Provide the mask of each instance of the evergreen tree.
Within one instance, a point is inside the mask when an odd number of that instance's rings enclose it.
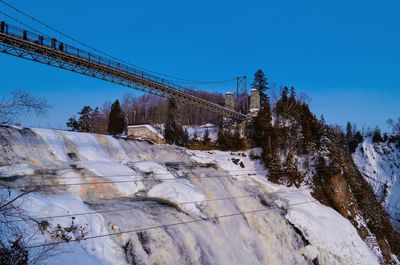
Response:
[[[73,117],[69,118],[66,124],[68,128],[72,131],[87,132],[98,132],[96,124],[96,117],[100,115],[98,108],[97,107],[94,111],[90,106],[84,106],[78,114],[79,114],[79,119],[77,120]]]
[[[236,127],[232,136],[231,143],[232,149],[237,150],[239,150],[243,148],[243,139],[241,137],[239,128]]]
[[[92,108],[89,106],[84,106],[80,112],[78,113],[80,116],[79,121],[78,119],[79,126],[79,130],[83,132],[91,132],[92,130]]]
[[[79,131],[79,124],[77,120],[73,117],[69,118],[66,124],[70,131]]]
[[[100,121],[100,115],[101,115],[98,107],[96,107],[91,113],[90,117],[92,129],[92,133],[93,132],[97,133],[100,132],[100,126],[101,128]]]
[[[349,142],[348,144],[350,153],[354,153],[359,144],[363,142],[363,137],[359,130],[357,131]]]
[[[261,69],[258,69],[254,75],[254,80],[252,84],[252,89],[255,89],[259,91],[261,104],[266,100],[268,99],[267,93],[268,87],[268,81],[264,73]]]
[[[383,142],[383,138],[382,138],[380,129],[377,127],[376,127],[373,132],[372,139],[373,143],[376,143]]]
[[[270,107],[269,102],[267,99],[262,106],[256,117],[254,118],[252,132],[252,138],[256,145],[261,146],[266,146],[267,142],[269,142],[269,138],[271,134],[272,126],[271,121],[272,123],[272,116]]]
[[[289,91],[288,87],[284,86],[281,92],[281,100],[285,102],[287,102],[288,98]]]
[[[350,122],[347,122],[346,129],[346,137],[347,141],[350,141],[353,137],[352,124],[351,126]]]
[[[292,86],[290,90],[289,103],[290,108],[293,108],[297,103],[295,90],[293,86]]]
[[[183,145],[184,143],[184,131],[177,121],[178,110],[176,102],[174,98],[170,98],[168,102],[167,116],[167,120],[165,125],[164,136],[166,142],[170,144]]]
[[[209,144],[211,140],[209,136],[209,132],[208,128],[206,128],[203,136],[203,143],[205,144]]]
[[[120,105],[119,100],[117,100],[112,104],[111,109],[111,111],[109,115],[108,132],[109,134],[113,135],[122,134],[124,130],[125,130],[127,125],[126,124],[125,114]]]
[[[183,143],[186,144],[189,142],[190,136],[189,138],[189,133],[187,128],[185,128],[183,138]]]
[[[218,132],[217,143],[220,149],[223,150],[227,149],[227,142],[225,130],[223,129],[222,124],[220,124]]]
[[[283,115],[286,114],[290,114],[288,113],[289,105],[289,100],[288,93],[289,95],[289,90],[285,85],[281,91],[281,95],[280,99],[276,102],[275,111],[278,117]],[[293,93],[293,97],[296,97],[295,96]],[[296,101],[295,98],[294,98],[294,102]],[[294,91],[292,92],[294,93]]]

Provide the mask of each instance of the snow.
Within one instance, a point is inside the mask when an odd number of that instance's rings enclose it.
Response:
[[[356,230],[347,219],[344,218],[338,213],[331,208],[322,205],[305,192],[281,192],[279,194],[279,200],[283,208],[287,210],[286,218],[296,227],[301,230],[303,234],[313,247],[318,250],[318,260],[323,264],[335,264],[339,262],[342,264],[379,264],[377,257],[373,255],[364,241],[359,236]],[[304,202],[311,202],[306,204]]]
[[[43,129],[33,128],[35,129],[31,129],[37,134],[40,135],[47,144],[50,151],[56,159],[60,160],[61,161],[68,161],[68,159],[65,153],[64,144],[62,138],[62,137],[59,132],[53,130],[47,129]]]
[[[173,174],[169,172],[166,168],[159,164],[151,161],[139,161],[132,164],[135,168],[143,173],[148,174],[153,174],[156,179],[168,179],[175,178]]]
[[[75,146],[78,150],[80,155],[87,160],[109,160],[110,158],[106,153],[104,149],[100,145],[100,143],[96,140],[95,135],[91,134],[75,132],[63,132],[62,135],[75,144]]]
[[[22,134],[11,143],[21,145],[12,167],[0,167],[0,174],[10,176],[18,174],[27,175],[33,174],[35,165],[30,158],[39,153],[46,154],[46,167],[53,168],[70,166],[72,168],[57,170],[50,183],[86,183],[108,181],[133,181],[124,183],[76,185],[65,189],[50,189],[28,194],[24,206],[29,214],[36,217],[76,214],[97,211],[102,213],[75,216],[74,222],[80,230],[66,233],[73,239],[102,235],[115,232],[134,231],[148,227],[161,227],[140,232],[122,233],[116,236],[109,236],[60,245],[62,253],[50,260],[50,264],[64,263],[77,265],[90,264],[124,264],[127,259],[132,263],[145,264],[309,264],[317,257],[319,264],[377,264],[377,259],[362,240],[349,222],[334,210],[315,202],[308,191],[272,184],[265,177],[268,173],[259,161],[251,159],[250,152],[194,151],[167,145],[151,145],[147,143],[92,134],[35,129],[36,135]],[[51,223],[44,237],[37,237],[33,243],[53,242],[48,233],[54,230],[59,223],[61,227],[69,227],[73,221],[71,217],[45,218]],[[265,211],[229,216],[231,214],[260,209],[271,208]],[[166,163],[176,162],[178,169],[171,169]],[[29,229],[37,230],[36,224],[28,222]],[[186,221],[186,225],[163,226]],[[69,152],[75,152],[76,158],[69,158]],[[0,154],[0,162],[5,164],[5,160]],[[308,242],[302,242],[299,232]],[[232,199],[250,194],[254,196]],[[309,202],[300,206],[291,204]],[[230,217],[213,219],[224,215]],[[13,129],[16,135],[20,129]],[[117,211],[107,212],[108,208]],[[0,125],[0,137],[3,129]]]
[[[165,181],[152,187],[149,191],[147,195],[150,198],[159,198],[171,202],[176,205],[184,211],[190,212],[194,214],[199,216],[203,216],[200,211],[197,207],[205,204],[200,201],[205,201],[206,196],[198,190],[186,180],[177,179],[173,181]]]
[[[96,181],[100,182],[105,181],[109,181],[118,182],[113,184],[118,190],[121,194],[126,196],[133,195],[139,191],[144,190],[144,184],[140,181],[142,178],[139,174],[127,166],[122,164],[111,161],[80,161],[76,163],[77,169],[85,169],[91,172],[96,176],[104,177],[106,180],[97,179]],[[119,180],[123,183],[118,183]],[[131,182],[124,182],[126,181],[133,181]]]
[[[4,166],[0,167],[0,177],[5,177],[3,178],[18,176],[30,175],[34,174],[34,170],[30,165],[26,164],[15,164],[8,166]]]
[[[251,180],[259,184],[264,185],[266,189],[276,194],[276,199],[274,202],[277,206],[287,211],[285,218],[292,224],[301,231],[304,237],[311,243],[299,252],[313,260],[317,255],[320,264],[379,264],[378,259],[359,236],[356,229],[352,226],[350,222],[331,208],[322,205],[311,196],[309,190],[298,190],[294,188],[288,188],[268,182],[263,176],[267,173],[257,161],[253,161],[239,153],[232,153],[217,151],[208,152],[196,151],[187,151],[195,161],[215,162],[222,169],[227,171],[233,176],[241,173],[236,164],[232,162],[232,158],[240,158],[244,163],[248,171],[258,173],[243,177],[239,180]]]
[[[216,128],[214,124],[208,123],[200,126],[184,126],[184,128],[188,131],[189,139],[191,139],[195,138],[194,136],[196,135],[198,140],[202,140],[207,129],[209,133],[209,139],[210,137],[211,141],[216,141],[218,137],[218,128]]]
[[[150,131],[157,135],[160,139],[164,139],[164,136],[157,131],[158,130],[153,127],[153,126],[146,124],[142,124],[144,125],[131,125],[127,127],[130,128],[141,128],[145,127],[146,128]]]
[[[381,201],[386,210],[389,214],[392,222],[397,230],[400,231],[400,155],[400,151],[394,144],[386,143],[372,143],[372,139],[368,136],[358,147],[353,155],[353,159],[365,179],[373,189],[379,201]]]
[[[48,264],[60,264],[60,260],[65,264],[114,264],[118,260],[118,264],[123,264],[124,257],[122,251],[110,237],[90,240],[81,240],[75,243],[61,244],[57,245],[57,255],[52,257],[48,260]],[[67,215],[81,213],[93,211],[87,207],[79,197],[70,194],[54,195],[43,195],[35,193],[31,193],[23,197],[24,201],[23,206],[25,210],[35,217]],[[74,222],[77,226],[84,229],[73,232],[73,231],[66,233],[72,240],[76,240],[83,233],[87,237],[109,233],[104,220],[100,214],[92,214],[90,215],[80,215],[75,217]],[[56,217],[58,218],[44,219],[49,222],[49,226],[43,236],[40,234],[32,238],[29,244],[30,246],[52,242],[49,232],[53,231],[57,225],[64,227],[70,227],[72,222],[72,217]],[[33,229],[37,224],[21,223]],[[15,191],[11,197],[18,195]]]

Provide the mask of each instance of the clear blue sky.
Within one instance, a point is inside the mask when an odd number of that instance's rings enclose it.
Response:
[[[390,117],[395,118],[400,116],[400,2],[395,0],[381,1],[300,1],[296,0],[278,1],[210,1],[152,1],[146,0],[124,1],[81,1],[75,0],[63,1],[45,0],[25,1],[7,0],[12,4],[58,29],[75,37],[99,49],[137,65],[163,73],[196,80],[222,80],[239,74],[251,77],[258,68],[263,69],[271,82],[281,85],[295,86],[298,91],[306,93],[312,98],[311,107],[318,115],[323,114],[329,123],[343,125],[349,120],[361,125],[386,127],[385,120]],[[2,97],[15,89],[24,89],[46,98],[54,106],[47,119],[28,117],[22,120],[23,125],[63,127],[67,118],[77,112],[83,105],[100,106],[105,100],[113,100],[128,92],[137,93],[133,90],[47,66],[0,54],[0,89]],[[32,24],[19,14],[0,3],[0,10]],[[214,89],[223,92],[234,88],[222,86]],[[41,28],[45,33],[50,34],[49,30]],[[63,39],[56,34],[56,39]]]

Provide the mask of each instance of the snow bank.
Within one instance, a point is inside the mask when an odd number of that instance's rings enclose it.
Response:
[[[87,160],[110,160],[110,155],[109,157],[96,139],[95,135],[86,133],[72,132],[62,132],[62,135],[66,137],[69,140],[74,143],[77,150],[82,157]]]
[[[165,167],[157,163],[150,161],[139,161],[132,164],[135,168],[143,173],[148,174],[153,174],[155,178],[160,179],[168,179],[175,178],[173,174],[168,171]]]
[[[317,257],[320,264],[379,264],[378,259],[372,252],[358,234],[357,231],[348,220],[343,217],[333,209],[322,205],[318,202],[310,195],[308,190],[298,190],[294,188],[289,188],[271,183],[264,177],[267,173],[259,161],[252,161],[249,157],[248,152],[242,153],[235,153],[216,151],[209,152],[199,151],[188,151],[192,159],[199,161],[213,161],[222,169],[227,171],[233,176],[240,174],[245,174],[239,179],[243,181],[253,181],[264,186],[266,190],[276,193],[276,205],[287,211],[285,218],[292,224],[301,231],[304,237],[308,240],[310,244],[299,251],[311,259]],[[244,164],[247,171],[241,171],[237,164],[231,159],[240,159]],[[245,175],[252,172],[256,174]],[[300,204],[292,206],[294,204]]]
[[[301,192],[283,192],[281,191],[278,196],[279,198],[277,203],[287,210],[286,218],[296,227],[301,231],[304,236],[310,243],[314,247],[318,250],[318,260],[323,264],[379,264],[377,257],[374,256],[366,244],[359,236],[356,230],[347,219],[344,218],[338,213],[331,208],[323,206],[308,194]]]
[[[58,187],[46,190],[41,194],[28,194],[24,207],[30,215],[40,217],[85,213],[95,210],[102,213],[65,217],[46,218],[50,225],[46,229],[45,237],[36,239],[32,244],[51,242],[50,235],[58,227],[64,230],[70,239],[80,239],[116,232],[133,231],[115,236],[84,240],[75,243],[61,244],[62,253],[51,260],[49,264],[124,264],[127,258],[131,263],[143,264],[309,264],[317,257],[319,264],[376,264],[376,260],[350,223],[336,212],[318,203],[290,206],[294,203],[314,200],[309,193],[271,183],[266,178],[267,172],[259,162],[251,160],[248,152],[192,151],[167,145],[154,146],[142,141],[132,141],[105,136],[80,133],[45,130],[36,130],[36,134],[16,129],[3,129],[0,125],[0,136],[10,138],[9,145],[18,145],[18,150],[0,157],[3,164],[7,164],[9,159],[14,159],[14,170],[9,167],[0,167],[4,175],[29,174],[39,165],[45,165],[60,170],[49,170],[49,174],[57,174],[51,180],[43,179],[46,183],[79,183],[84,182],[89,185],[75,185],[67,189]],[[136,181],[92,186],[90,182],[135,180]],[[269,204],[273,209],[243,215],[239,213],[266,208]],[[226,178],[197,178],[191,181],[190,176],[227,176]],[[174,170],[169,171],[165,164],[181,161]],[[178,172],[188,172],[189,179],[178,178]],[[59,168],[61,160],[66,165],[76,165],[70,169]],[[172,203],[179,207],[166,207],[161,200]],[[71,227],[72,221],[77,228],[66,231],[65,227]],[[28,228],[37,230],[36,223],[31,223]],[[185,225],[164,226],[188,221]],[[137,230],[150,227],[163,227],[155,229]],[[143,200],[144,194],[154,200]],[[303,235],[309,243],[303,241],[299,235]],[[213,164],[211,168],[200,164]],[[15,139],[9,135],[19,134]],[[209,203],[200,202],[209,199]],[[208,220],[202,217],[214,218]],[[256,196],[242,196],[251,194]]]
[[[136,172],[127,166],[113,161],[79,161],[75,164],[78,169],[85,169],[91,172],[96,176],[102,177],[107,180],[97,179],[96,178],[96,182],[113,181],[113,185],[119,190],[121,194],[126,196],[133,195],[139,191],[144,190],[144,186],[141,181],[142,177]],[[118,183],[120,181],[123,183]]]
[[[33,237],[29,243],[30,246],[56,241],[65,242],[59,238],[54,238],[56,234],[56,227],[67,228],[71,227],[72,221],[77,228],[70,231],[66,231],[66,235],[72,240],[80,240],[77,243],[59,244],[57,248],[57,255],[52,257],[48,260],[48,264],[73,264],[77,265],[96,264],[125,264],[124,260],[124,255],[120,247],[109,237],[87,240],[81,240],[87,237],[100,235],[109,233],[107,225],[101,215],[97,214],[85,215],[51,218],[45,219],[49,224],[44,233]],[[25,210],[29,212],[33,217],[68,215],[91,212],[92,210],[87,207],[79,197],[71,194],[53,195],[41,195],[34,192],[23,197],[24,203],[22,204]],[[35,223],[18,223],[27,227],[33,234],[37,228]],[[18,195],[16,192],[11,197]]]
[[[30,165],[26,164],[15,164],[8,166],[4,166],[0,167],[0,177],[5,177],[5,178],[9,177],[18,176],[30,175],[34,174],[34,170]]]
[[[353,155],[353,159],[365,179],[370,185],[390,216],[392,222],[397,230],[400,231],[400,151],[394,144],[386,143],[372,143],[372,139],[370,137],[365,139],[363,143],[359,145],[356,151]]]
[[[51,154],[55,157],[55,159],[62,161],[68,161],[68,158],[65,152],[63,138],[62,140],[62,135],[58,132],[54,130],[48,129],[41,129],[35,128],[31,130],[36,133],[36,134],[43,138],[43,139],[46,143],[47,144]]]
[[[150,198],[157,198],[165,200],[171,202],[176,205],[183,210],[200,216],[203,216],[200,211],[197,207],[201,205],[205,205],[206,204],[201,202],[206,199],[206,196],[194,187],[189,181],[180,179],[165,181],[152,187],[149,191],[147,195]]]

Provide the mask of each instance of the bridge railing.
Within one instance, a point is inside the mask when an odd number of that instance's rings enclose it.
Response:
[[[115,69],[121,71],[132,74],[141,78],[153,81],[153,82],[167,86],[183,92],[191,91],[187,88],[179,85],[171,81],[127,65],[114,60],[109,59],[64,43],[54,38],[32,32],[7,24],[6,24],[3,32],[2,33],[40,45],[57,50],[64,53],[68,54]]]

